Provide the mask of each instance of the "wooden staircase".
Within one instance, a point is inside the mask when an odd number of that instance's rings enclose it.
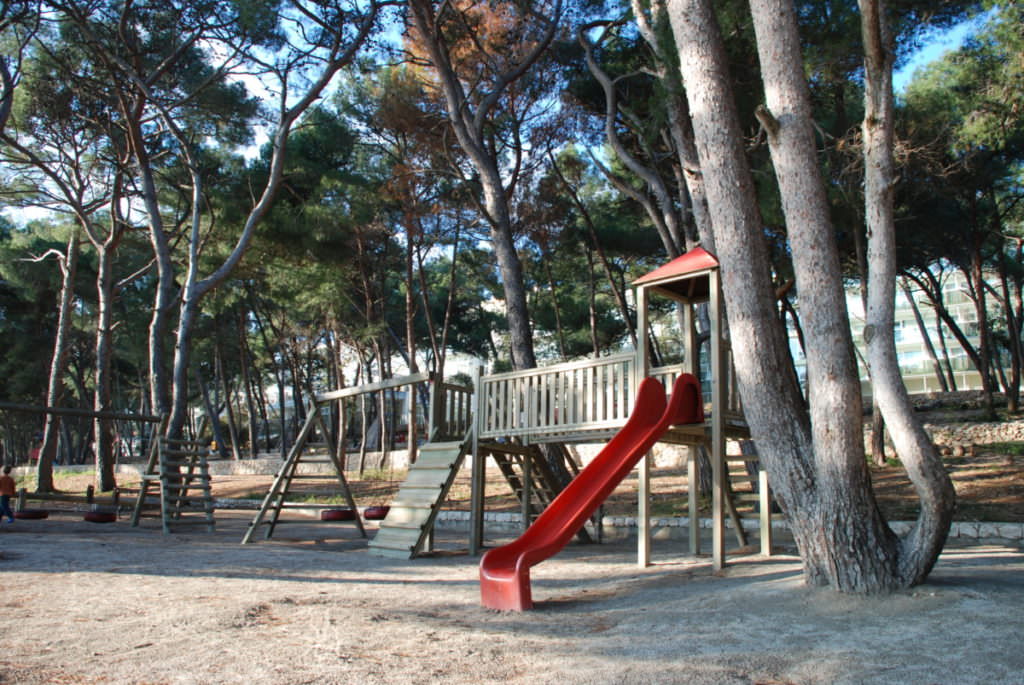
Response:
[[[480,445],[480,450],[492,458],[522,506],[528,508],[528,517],[530,522],[550,504],[560,491],[560,484],[538,447],[534,445],[522,445],[514,443],[488,443]]]
[[[494,442],[480,443],[479,450],[492,458],[520,503],[522,527],[524,532],[562,490],[561,484],[538,445],[523,445],[514,441],[498,443]],[[582,543],[601,542],[602,538],[601,522],[604,509],[602,504],[595,512],[591,519],[596,537],[592,537],[586,528],[581,528],[576,534]],[[562,458],[571,477],[578,475],[580,468],[563,444],[551,443],[553,447],[561,452]]]
[[[137,526],[145,508],[150,506],[146,499],[153,489],[159,489],[160,498],[159,509],[164,534],[172,532],[172,527],[203,525],[211,533],[215,525],[211,481],[208,464],[208,448],[198,441],[160,438],[154,445],[141,480],[140,491],[133,510],[131,525]]]
[[[391,504],[387,517],[381,523],[378,533],[369,544],[369,552],[373,555],[410,559],[426,551],[438,513],[469,449],[471,443],[468,439],[463,441],[428,443],[420,448],[417,460],[409,469],[407,476]]]
[[[753,449],[753,442],[741,442],[741,453],[737,455],[726,454],[725,458],[726,474],[726,508],[737,530],[742,531],[742,520],[759,520],[762,553],[770,553],[772,540],[771,521],[782,518],[782,514],[778,513],[768,488],[767,477],[760,467],[759,455]],[[742,547],[747,544],[745,532],[737,537]],[[766,489],[765,496],[762,498],[762,489]]]

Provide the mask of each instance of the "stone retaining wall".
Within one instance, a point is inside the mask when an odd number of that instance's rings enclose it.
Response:
[[[1024,523],[974,522],[952,522],[949,539],[974,540],[998,540],[1024,543]],[[651,520],[652,538],[667,540],[685,539],[688,533],[689,517],[656,517]],[[604,539],[624,539],[637,536],[638,525],[635,517],[606,516],[602,520]],[[513,535],[521,531],[521,514],[514,512],[489,512],[484,515],[485,526],[488,530]],[[458,510],[442,510],[437,516],[436,525],[443,530],[468,533],[471,519],[470,512]],[[219,499],[215,501],[216,508],[237,510],[242,509],[257,510],[261,503],[257,500]],[[914,522],[896,521],[889,524],[895,533],[902,535],[909,531]],[[789,526],[785,520],[777,520],[772,523],[772,531],[789,532]],[[754,519],[743,519],[744,530],[755,531],[759,529],[759,521]],[[293,508],[289,512],[315,516],[319,515],[320,509]],[[709,530],[712,526],[712,518],[701,518],[700,528]],[[732,521],[726,520],[726,527],[732,529]],[[588,522],[587,529],[593,534],[593,526]]]
[[[974,522],[952,522],[949,539],[978,540],[1003,540],[1024,542],[1024,523]],[[686,537],[689,526],[689,517],[651,518],[652,536],[656,539],[682,539]],[[612,539],[635,537],[638,529],[636,517],[606,517],[602,521],[605,537]],[[485,525],[490,528],[513,533],[521,530],[521,514],[510,512],[493,512],[485,514]],[[468,532],[470,520],[469,511],[443,511],[438,514],[437,524],[448,530],[464,530]],[[888,523],[894,532],[900,535],[907,533],[914,524],[909,521],[897,521]],[[788,532],[790,527],[784,519],[771,522],[773,531]],[[759,521],[754,519],[743,519],[744,530],[755,531],[759,529]],[[703,529],[709,529],[713,526],[711,518],[702,518],[699,525]],[[727,520],[726,527],[732,529],[732,522]]]

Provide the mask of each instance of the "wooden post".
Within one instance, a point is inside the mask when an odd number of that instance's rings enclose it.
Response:
[[[760,538],[761,554],[765,556],[771,556],[772,552],[772,505],[767,472],[762,466],[759,471]]]
[[[696,556],[700,554],[701,547],[699,505],[699,446],[692,445],[687,447],[687,476],[688,498],[689,538],[689,551],[691,555]],[[695,309],[693,303],[686,303],[683,316],[684,362],[686,372],[692,374],[699,379],[700,375],[699,354],[697,338]]]
[[[695,556],[699,555],[701,550],[700,527],[699,496],[699,472],[698,453],[699,447],[690,445],[687,449],[688,511],[689,521],[689,550],[691,555]]]
[[[431,441],[435,439],[435,432],[438,428],[437,424],[438,410],[438,395],[444,393],[439,393],[439,386],[443,383],[441,379],[435,377],[429,383],[429,406],[427,412],[428,416],[427,419],[428,423],[427,428],[427,440]]]
[[[526,449],[522,456],[522,465],[523,469],[522,473],[521,492],[521,527],[523,534],[529,528],[532,516],[532,473],[533,469],[532,462],[532,450]]]
[[[710,368],[712,376],[712,432],[711,443],[712,481],[713,569],[717,571],[723,569],[725,564],[724,545],[724,457],[725,453],[724,418],[726,398],[723,392],[727,389],[725,378],[726,373],[723,350],[721,293],[718,270],[714,270],[709,273],[711,327]]]
[[[637,561],[639,568],[645,568],[650,565],[651,553],[651,525],[650,502],[651,498],[650,485],[650,453],[640,459],[638,466],[638,540]]]
[[[637,517],[638,531],[637,565],[641,568],[645,568],[650,565],[651,548],[650,501],[651,500],[649,454],[641,459],[638,466],[638,513]],[[641,379],[646,378],[649,373],[650,366],[648,334],[648,293],[646,287],[640,286],[635,289],[636,299],[638,348],[636,352],[634,379],[632,393],[635,397]]]
[[[483,544],[484,503],[486,480],[486,466],[485,459],[479,448],[479,435],[483,428],[484,414],[483,404],[484,400],[481,384],[483,375],[483,367],[478,365],[473,369],[474,410],[470,419],[472,427],[471,466],[471,513],[469,546],[471,555],[475,556],[480,554]]]

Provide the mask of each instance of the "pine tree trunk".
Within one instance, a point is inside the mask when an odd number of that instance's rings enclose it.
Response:
[[[71,324],[71,312],[74,295],[74,286],[79,254],[80,228],[76,224],[68,241],[65,254],[60,258],[62,281],[58,314],[58,322],[50,368],[46,400],[46,406],[58,407],[62,401],[64,388],[63,379],[66,369],[68,350],[68,334]],[[54,414],[47,414],[45,418],[43,437],[37,469],[37,490],[41,492],[50,492],[54,490],[53,473],[53,464],[57,454],[61,425],[60,417]]]
[[[884,416],[893,444],[919,496],[921,510],[912,533],[900,541],[897,575],[901,584],[912,585],[923,581],[931,570],[945,543],[952,518],[955,501],[955,491],[938,453],[912,407],[898,366],[893,328],[896,274],[894,188],[896,177],[894,159],[894,99],[892,89],[892,70],[895,59],[895,48],[886,23],[883,0],[860,0],[865,51],[865,116],[863,126],[865,165],[865,190],[869,264],[868,303],[865,339],[875,401]]]
[[[97,317],[95,347],[95,369],[94,410],[98,412],[112,410],[111,403],[112,308],[111,301],[113,287],[112,278],[111,251],[106,245],[97,245]],[[116,486],[114,470],[114,426],[112,420],[97,418],[94,422],[94,447],[97,487],[101,492],[112,491]]]
[[[797,274],[808,351],[809,417],[792,371],[786,337],[776,314],[774,292],[759,212],[729,80],[728,64],[710,0],[674,0],[669,4],[714,230],[723,284],[737,377],[750,429],[790,524],[803,561],[805,581],[849,592],[876,592],[900,587],[896,566],[896,541],[881,517],[871,491],[863,447],[859,387],[835,248],[827,224],[821,228],[824,189],[817,169],[805,83],[794,82],[794,72],[804,77],[792,6],[761,2],[752,3],[766,88],[770,145],[783,196]],[[741,344],[756,339],[759,345]]]

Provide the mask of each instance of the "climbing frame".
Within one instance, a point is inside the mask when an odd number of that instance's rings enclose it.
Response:
[[[164,534],[172,532],[172,527],[203,525],[211,533],[214,529],[215,523],[211,481],[208,462],[208,447],[199,441],[161,437],[153,443],[131,519],[131,526],[137,526],[146,507],[152,505],[147,501],[152,493],[159,492],[159,513]]]
[[[337,505],[300,502],[288,499],[293,484],[300,481],[329,481],[337,484],[339,492],[345,500],[346,505],[353,513],[352,519],[360,535],[365,538],[366,532],[344,473],[344,468],[338,457],[326,425],[321,415],[321,404],[314,402],[309,409],[306,420],[289,453],[278,472],[257,513],[251,522],[241,542],[245,544],[251,542],[254,534],[260,526],[266,526],[264,538],[269,539],[278,523],[299,522],[307,524],[312,523],[307,517],[297,521],[293,519],[282,519],[281,514],[286,509],[338,509]],[[325,438],[325,454],[312,454],[309,449],[316,427]],[[331,473],[304,471],[299,468],[303,465],[331,465]]]

